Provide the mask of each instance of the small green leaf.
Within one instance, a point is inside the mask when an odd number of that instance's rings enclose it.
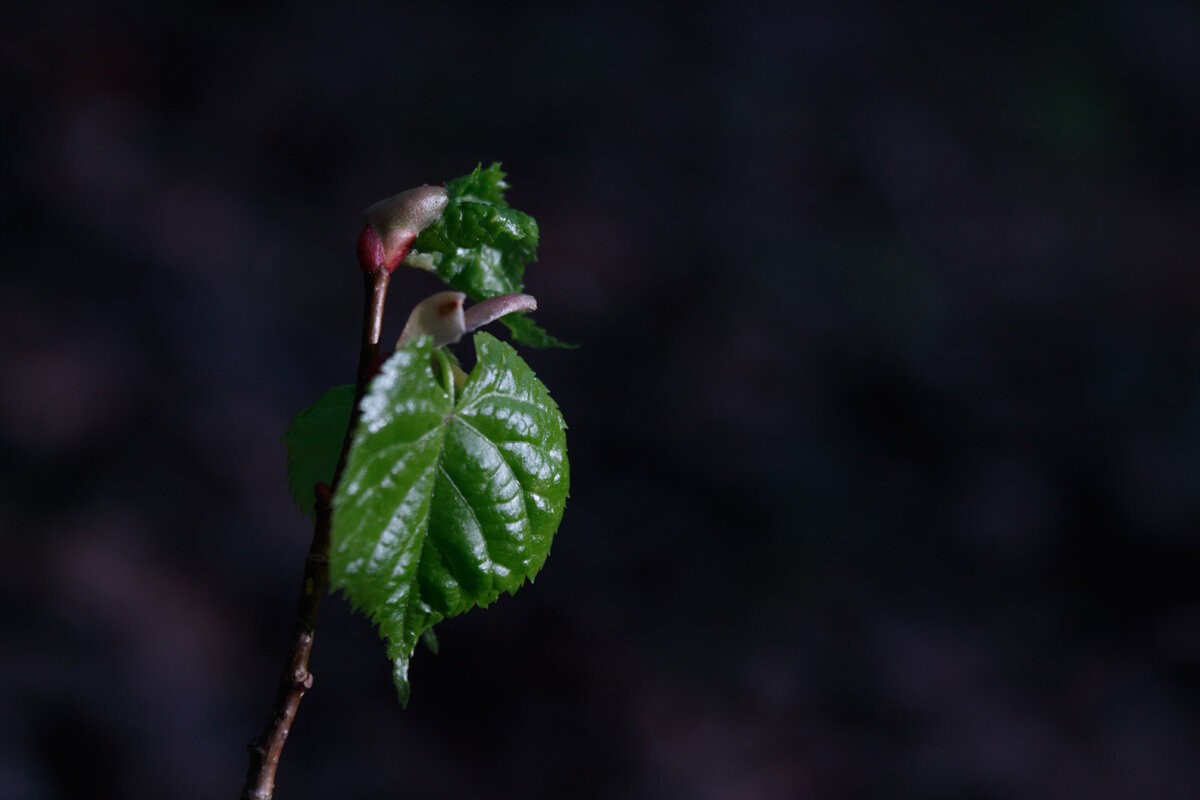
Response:
[[[514,340],[530,346],[544,348],[560,348],[575,349],[577,345],[565,342],[556,338],[542,329],[529,317],[525,314],[508,314],[499,320],[511,330]]]
[[[331,483],[351,416],[355,387],[348,385],[333,387],[314,403],[297,414],[283,437],[287,450],[287,473],[289,490],[302,513],[311,517],[315,506],[314,486],[319,482]]]
[[[393,665],[393,676],[402,704],[409,697],[408,668],[418,638],[438,621],[493,602],[502,592],[514,592],[542,568],[564,509],[569,481],[564,422],[548,391],[512,347],[483,332],[474,337],[477,361],[459,394],[433,375],[431,340],[426,336],[400,349],[386,362],[361,403],[362,415],[333,505],[330,575],[332,587],[342,589],[353,605],[377,623]]]
[[[408,261],[436,272],[451,288],[464,292],[473,302],[497,295],[522,292],[525,266],[536,259],[539,236],[537,223],[532,217],[507,205],[503,194],[508,187],[499,164],[495,163],[485,170],[480,164],[472,173],[447,182],[448,202],[440,218],[419,234]],[[509,327],[516,341],[535,346],[568,346],[543,331],[530,319],[518,324],[505,317],[502,322]]]
[[[453,198],[460,198],[498,205],[506,205],[504,193],[510,186],[505,180],[506,174],[502,171],[500,163],[496,162],[485,170],[480,163],[472,173],[451,180],[446,183],[447,192]]]

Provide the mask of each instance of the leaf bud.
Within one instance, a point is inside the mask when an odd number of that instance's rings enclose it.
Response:
[[[397,343],[397,348],[422,335],[433,335],[434,348],[458,342],[465,333],[473,331],[509,313],[531,311],[537,308],[536,298],[526,294],[506,294],[485,299],[464,311],[465,294],[457,291],[445,291],[433,295],[418,303],[411,313]]]
[[[445,291],[430,296],[416,305],[410,315],[397,342],[397,350],[408,342],[424,335],[432,335],[434,340],[434,347],[439,347],[459,341],[466,330],[463,308],[466,295],[461,292]]]
[[[370,274],[381,267],[392,272],[408,252],[419,233],[438,219],[449,201],[445,187],[424,185],[401,193],[371,205],[364,213],[365,226],[358,239],[357,252],[361,268]]]
[[[537,301],[532,295],[514,293],[501,295],[485,299],[465,311],[465,321],[466,331],[473,331],[510,313],[532,311],[537,309]]]

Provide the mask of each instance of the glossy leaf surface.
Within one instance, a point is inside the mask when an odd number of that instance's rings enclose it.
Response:
[[[426,264],[452,288],[462,292],[475,301],[502,294],[522,292],[525,266],[536,259],[539,236],[537,223],[531,216],[508,206],[504,198],[506,188],[505,175],[497,162],[484,170],[480,165],[471,173],[446,183],[448,202],[440,218],[418,236],[411,258],[412,262]],[[539,347],[566,345],[543,331],[528,317],[515,315],[500,320],[509,327],[516,341]]]
[[[305,515],[311,517],[315,506],[314,486],[319,482],[331,483],[351,415],[355,390],[353,385],[333,387],[314,403],[296,415],[283,438],[287,448],[287,472],[289,489],[297,505]]]
[[[362,415],[338,490],[334,497],[330,575],[332,587],[341,588],[351,603],[377,623],[393,665],[393,675],[402,703],[409,697],[408,668],[417,640],[437,621],[489,603],[535,576],[546,558],[565,505],[569,476],[563,419],[544,386],[510,346],[483,332],[475,336],[477,361],[461,390],[434,375],[431,341],[427,336],[398,350],[371,385],[361,404]]]

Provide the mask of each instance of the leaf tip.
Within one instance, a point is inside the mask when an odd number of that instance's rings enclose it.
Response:
[[[407,658],[398,658],[394,660],[393,671],[393,679],[401,707],[406,709],[411,693],[411,687],[407,677],[409,662]]]

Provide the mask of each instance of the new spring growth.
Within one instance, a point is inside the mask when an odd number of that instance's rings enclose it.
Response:
[[[434,348],[458,342],[464,334],[475,330],[509,313],[537,310],[536,298],[526,294],[505,294],[480,301],[468,309],[464,309],[465,294],[457,291],[445,291],[433,295],[420,302],[412,311],[397,342],[398,349],[410,341],[426,334],[433,336]]]
[[[371,205],[364,213],[365,225],[358,239],[357,250],[359,263],[364,272],[370,273],[382,268],[391,273],[408,252],[419,233],[438,219],[449,201],[445,187],[424,185],[401,193]]]

